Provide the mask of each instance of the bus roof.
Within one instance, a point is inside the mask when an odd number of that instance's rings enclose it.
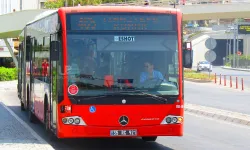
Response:
[[[58,10],[63,11],[66,13],[70,13],[85,12],[134,12],[151,13],[164,13],[175,14],[179,12],[180,12],[180,10],[175,8],[164,7],[146,6],[130,6],[132,5],[125,6],[120,5],[116,6],[90,6],[72,7],[63,7]]]
[[[27,25],[31,24],[41,19],[51,15],[57,12],[58,10],[59,9],[54,9],[52,10],[48,10],[44,12],[41,13],[34,18],[35,19],[27,23]]]
[[[163,13],[172,14],[176,14],[181,11],[180,10],[175,8],[162,7],[146,6],[130,6],[132,5],[126,6],[119,6],[121,5],[115,6],[103,6],[99,5],[101,6],[89,6],[71,7],[62,7],[58,9],[49,10],[42,13],[35,17],[35,19],[28,23],[26,24],[28,25],[33,23],[41,19],[51,15],[59,11],[61,11],[65,13],[71,13],[96,12],[132,12],[151,13]]]

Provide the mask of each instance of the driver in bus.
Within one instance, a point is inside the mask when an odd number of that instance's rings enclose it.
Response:
[[[148,80],[157,79],[163,80],[164,82],[164,78],[161,72],[156,70],[154,70],[154,66],[153,63],[152,63],[148,61],[144,63],[145,72],[142,72],[140,76],[140,82],[142,83]]]

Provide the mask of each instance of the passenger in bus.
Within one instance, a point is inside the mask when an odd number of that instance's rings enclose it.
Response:
[[[100,56],[100,61],[98,69],[96,70],[96,74],[101,77],[106,76],[104,75],[109,75],[110,71],[110,53],[102,53]]]
[[[46,58],[43,60],[42,67],[42,71],[43,81],[46,82],[47,82],[49,68],[49,64]]]
[[[97,64],[94,58],[95,55],[94,50],[93,50],[89,48],[87,48],[87,56],[84,57],[83,66],[83,74],[93,75],[95,72],[95,70],[97,66]]]
[[[142,83],[148,80],[156,79],[160,79],[164,81],[164,78],[161,72],[154,69],[154,67],[153,63],[152,63],[148,61],[144,63],[145,72],[142,72],[140,76],[140,82]]]

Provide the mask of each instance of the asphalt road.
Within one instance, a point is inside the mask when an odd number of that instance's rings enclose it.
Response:
[[[197,150],[204,149],[202,150],[220,149],[224,149],[231,150],[229,149],[250,150],[249,140],[250,142],[250,129],[249,127],[232,124],[229,123],[193,115],[186,113],[185,116],[184,133],[184,137],[159,137],[156,142],[149,143],[145,143],[139,139],[71,139],[48,142],[57,150],[74,150],[78,149],[85,150],[95,150],[99,149],[120,150],[132,149],[139,150],[137,149],[154,150],[170,150],[174,149],[181,150]],[[15,87],[8,88],[7,86],[7,90],[0,89],[0,97],[3,102],[23,120],[36,132],[43,138],[48,141],[47,136],[42,125],[40,124],[32,124],[28,122],[28,117],[27,113],[20,111],[20,105],[16,95]],[[200,100],[206,96],[201,96],[205,93],[194,91],[189,95],[200,95],[194,99]],[[194,86],[186,83],[185,86]],[[188,95],[186,93],[186,99],[188,99]]]
[[[193,104],[197,104],[210,107],[232,111],[248,114],[250,114],[250,108],[249,110],[250,102],[250,92],[248,91],[242,91],[234,89],[230,89],[229,87],[225,87],[222,85],[217,85],[213,83],[197,83],[185,81],[184,88],[184,93],[185,101]]]
[[[222,67],[214,66],[211,74],[215,74],[215,72],[218,78],[221,73],[221,75],[225,75],[228,77],[226,77],[229,81],[231,75],[232,76],[232,80],[235,82],[237,76],[239,81],[240,81],[242,77],[244,81],[244,85],[248,87],[250,87],[250,72],[244,71],[231,70],[220,68]],[[203,73],[207,73],[209,72],[205,72]],[[223,78],[224,80],[224,77]]]

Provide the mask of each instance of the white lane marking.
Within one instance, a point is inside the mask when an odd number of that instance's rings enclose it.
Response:
[[[26,123],[19,117],[10,109],[2,102],[0,102],[0,104],[16,119],[20,123],[34,136],[41,144],[45,144],[47,146],[48,150],[53,150],[55,149],[40,136]]]
[[[201,115],[188,112],[186,112],[185,110],[184,115],[186,114],[197,117],[204,119],[206,119],[219,122],[222,123],[223,123],[234,126],[244,128],[248,130],[250,130],[250,126],[239,124],[232,122],[227,121],[225,120],[221,120],[214,118],[212,118],[208,116]]]

